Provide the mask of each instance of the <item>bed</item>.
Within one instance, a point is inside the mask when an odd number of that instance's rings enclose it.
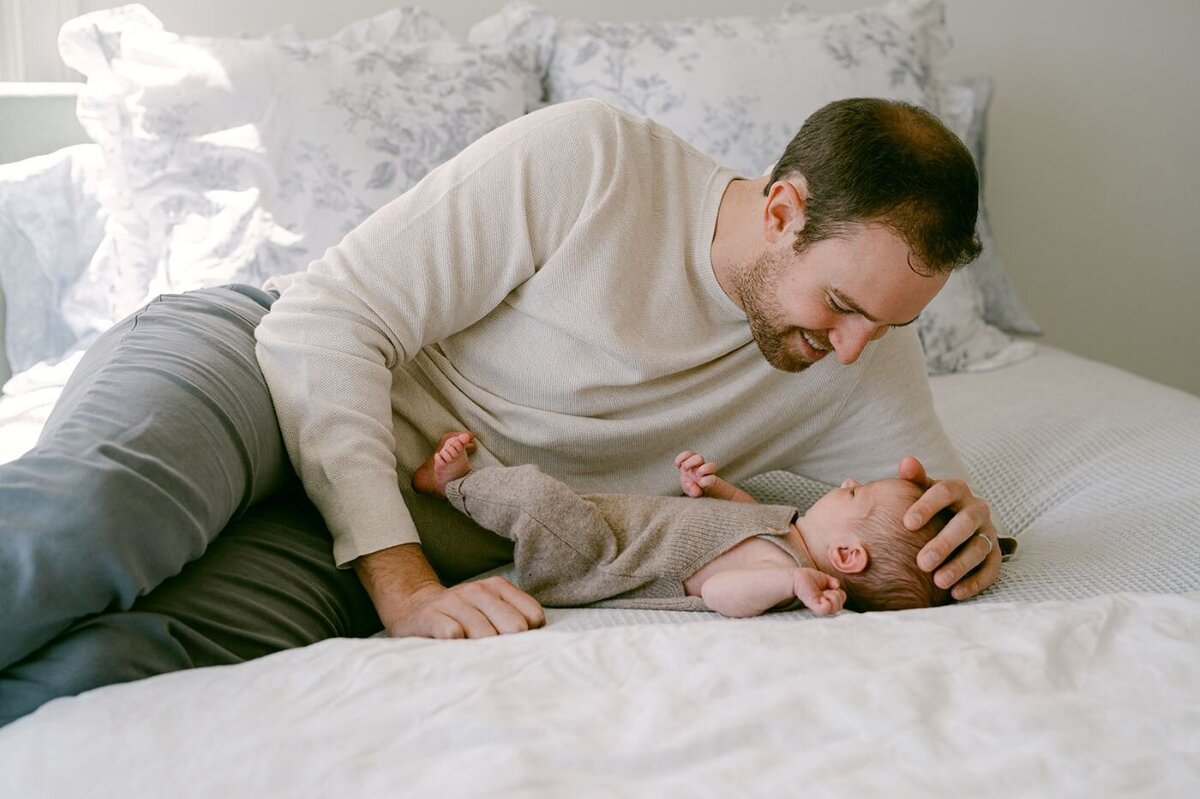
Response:
[[[58,700],[0,731],[0,793],[13,796],[130,795],[732,795],[786,794],[1194,795],[1200,786],[1200,543],[1200,399],[1028,338],[1037,330],[1005,276],[984,217],[980,231],[988,248],[980,263],[958,274],[920,322],[937,412],[971,470],[973,486],[1020,544],[995,586],[971,602],[939,609],[817,618],[799,611],[734,622],[710,614],[588,609],[551,610],[543,631],[482,641],[334,640],[239,665],[176,673]],[[482,125],[585,90],[663,117],[745,171],[757,174],[777,120],[753,115],[754,97],[740,108],[759,128],[733,137],[683,88],[707,83],[687,56],[713,35],[728,43],[763,27],[749,22],[607,26],[554,18],[528,4],[515,4],[479,23],[467,43],[456,41],[423,11],[401,10],[352,26],[328,42],[309,42],[286,30],[258,41],[258,50],[227,41],[171,38],[143,8],[99,12],[64,38],[64,53],[89,75],[79,114],[94,141],[0,169],[0,277],[8,298],[7,351],[15,373],[0,400],[0,462],[28,449],[90,337],[152,293],[234,280],[254,281],[279,257],[279,229],[305,233],[287,244],[300,261],[368,206],[420,176],[419,158],[382,161],[404,138],[386,131],[303,151],[319,172],[321,153],[363,151],[367,189],[316,205],[296,171],[268,179],[292,188],[292,200],[203,183],[241,177],[234,159],[226,170],[176,170],[131,206],[141,171],[165,155],[181,158],[228,119],[206,118],[203,137],[188,129],[213,82],[185,83],[191,106],[141,118],[141,128],[103,111],[115,96],[152,105],[164,72],[121,72],[133,61],[191,48],[211,54],[251,114],[259,88],[245,71],[274,52],[299,53],[330,75],[341,53],[433,41],[436,53],[418,82],[465,80],[488,113],[455,116]],[[913,0],[854,15],[792,16],[788,50],[831,60],[839,91],[937,93],[937,108],[983,161],[988,90],[985,80],[933,85],[897,77],[889,58],[905,62],[912,76],[934,68],[942,50],[937,3]],[[774,471],[743,484],[757,498],[807,505],[820,487]],[[452,59],[463,48],[485,48],[492,77],[491,92]],[[649,74],[626,96],[601,73],[620,55],[625,69]],[[268,151],[277,141],[264,136],[251,147],[227,136],[223,158]],[[365,127],[373,111],[348,101],[343,111]],[[22,268],[37,264],[37,279],[19,280],[14,252],[21,243]],[[857,44],[878,41],[881,30],[893,39],[892,49]],[[358,135],[336,118],[329,136]],[[105,61],[96,54],[119,51],[126,62]]]

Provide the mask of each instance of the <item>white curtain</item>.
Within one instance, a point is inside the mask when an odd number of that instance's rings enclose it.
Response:
[[[57,33],[64,22],[82,12],[81,0],[0,0],[0,81],[61,81],[78,80],[80,76],[62,63],[57,47]]]

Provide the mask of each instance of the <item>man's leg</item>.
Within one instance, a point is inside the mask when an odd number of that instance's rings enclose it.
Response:
[[[321,517],[305,496],[297,480],[276,496],[255,506],[221,533],[204,555],[135,603],[129,611],[105,612],[80,620],[58,638],[0,673],[0,727],[30,712],[54,698],[73,695],[103,685],[134,680],[187,668],[235,663],[336,636],[364,637],[381,627],[369,599],[352,570],[337,570],[333,561],[331,540]]]
[[[72,377],[34,450],[0,470],[0,669],[10,665],[52,640],[84,615],[131,608],[136,599],[196,559],[227,524],[292,478],[270,398],[254,353],[254,328],[270,306],[271,296],[247,287],[204,290],[159,298],[103,335],[90,349]]]

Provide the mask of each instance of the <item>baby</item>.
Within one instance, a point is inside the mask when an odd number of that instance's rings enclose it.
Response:
[[[530,465],[472,470],[468,454],[476,445],[470,432],[453,432],[443,436],[435,453],[414,473],[413,488],[419,492],[442,497],[485,528],[515,542],[516,583],[546,606],[600,605],[618,607],[717,611],[725,616],[746,617],[802,604],[820,616],[834,614],[844,606],[861,611],[926,607],[948,603],[951,597],[915,564],[918,551],[942,528],[948,517],[944,512],[918,531],[909,531],[900,520],[923,490],[906,480],[890,479],[861,484],[849,479],[823,496],[803,516],[792,507],[758,504],[747,494],[716,475],[717,465],[692,452],[682,452],[675,460],[685,497],[602,494],[583,496]]]

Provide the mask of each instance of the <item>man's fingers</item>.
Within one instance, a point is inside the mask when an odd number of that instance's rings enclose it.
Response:
[[[951,508],[961,511],[964,500],[974,497],[966,484],[958,480],[943,480],[936,482],[924,491],[921,497],[915,501],[906,513],[903,520],[906,527],[911,530],[919,529],[943,508]],[[963,538],[957,541],[954,546],[960,545],[965,538],[965,532]],[[977,524],[972,530],[977,529]]]
[[[427,629],[423,632],[430,637],[443,640],[454,639],[461,639],[466,637],[466,633],[462,626],[456,619],[449,615],[435,610],[428,610],[429,618],[427,622]]]
[[[526,629],[535,629],[545,625],[545,616],[543,608],[534,597],[518,588],[510,582],[498,577],[493,577],[483,582],[489,584],[503,600],[520,614],[526,623]]]
[[[947,589],[953,586],[971,572],[984,563],[989,554],[989,550],[994,551],[998,550],[993,539],[985,539],[986,534],[981,535],[972,533],[968,540],[951,555],[934,574],[934,583],[942,588]]]
[[[466,638],[476,639],[498,635],[498,631],[481,609],[475,604],[459,593],[455,593],[439,610],[451,616],[462,626]]]
[[[958,581],[950,593],[957,602],[968,599],[976,595],[996,581],[1001,567],[1002,556],[998,547],[994,547],[992,552],[987,555],[982,564],[965,578]]]
[[[1000,547],[996,546],[995,536],[991,535],[991,551],[989,552],[988,541],[984,541],[984,533],[972,536],[943,566],[934,573],[934,582],[941,588],[954,588],[950,593],[956,600],[967,599],[995,582],[1000,572]]]
[[[486,618],[495,631],[500,634],[509,634],[527,631],[530,627],[530,623],[521,612],[498,593],[483,592],[475,600],[475,606]]]
[[[469,638],[474,639],[524,631],[543,626],[545,622],[544,612],[536,599],[498,576],[482,581],[460,585],[446,590],[419,611],[411,623],[392,633],[398,635],[414,635],[445,639]]]
[[[927,475],[922,463],[916,458],[911,456],[907,456],[900,461],[897,473],[900,478],[917,484],[927,489],[933,483]]]

